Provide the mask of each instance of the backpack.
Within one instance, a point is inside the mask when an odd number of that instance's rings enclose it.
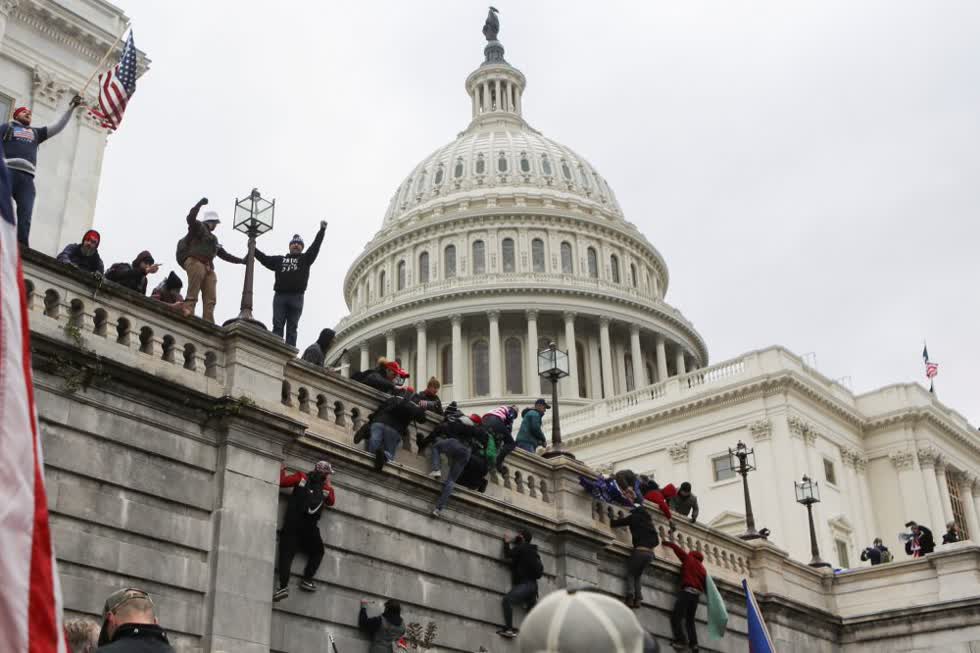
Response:
[[[492,467],[495,463],[498,452],[496,442],[494,437],[487,437],[487,443],[484,449],[484,456]]]
[[[178,264],[183,268],[184,261],[188,258],[190,249],[190,236],[188,233],[178,241],[176,248],[175,257]]]
[[[111,280],[117,275],[129,273],[132,269],[131,264],[123,262],[112,264],[105,273],[105,276]]]
[[[885,550],[881,552],[881,563],[888,563],[892,562],[893,558],[892,554],[889,550]]]
[[[543,562],[539,553],[536,548],[534,551],[534,557],[529,566],[528,571],[529,575],[535,580],[541,579],[544,574]]]

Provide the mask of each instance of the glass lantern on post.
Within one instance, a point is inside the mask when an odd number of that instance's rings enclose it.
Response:
[[[749,540],[757,539],[763,536],[756,529],[750,495],[747,480],[748,473],[756,469],[754,454],[754,450],[747,447],[743,442],[739,441],[735,449],[729,448],[729,461],[731,468],[742,477],[743,490],[745,510],[746,528],[745,532],[739,535],[740,539]]]
[[[809,565],[813,567],[830,567],[831,565],[821,559],[816,535],[812,511],[813,504],[820,502],[818,483],[811,480],[807,475],[803,475],[801,482],[794,482],[797,502],[806,506],[808,514],[812,558]]]
[[[253,317],[253,287],[256,238],[272,229],[274,223],[275,201],[263,198],[257,189],[253,188],[250,194],[245,198],[240,200],[236,198],[234,217],[234,229],[248,235],[248,248],[246,258],[246,269],[239,316],[232,321],[240,320],[266,329],[264,325]]]
[[[549,379],[552,385],[552,446],[549,451],[545,453],[545,457],[552,457],[561,455],[574,457],[562,448],[559,413],[558,380],[569,375],[569,359],[567,351],[559,350],[555,342],[551,342],[547,349],[539,351],[537,358],[539,376]]]

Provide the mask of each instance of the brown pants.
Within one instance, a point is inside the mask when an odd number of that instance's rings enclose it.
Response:
[[[188,276],[188,288],[185,303],[186,307],[190,309],[190,314],[194,313],[199,293],[203,295],[203,319],[214,324],[214,310],[216,303],[216,285],[217,279],[213,267],[206,264],[197,259],[189,257],[184,262],[183,266]]]

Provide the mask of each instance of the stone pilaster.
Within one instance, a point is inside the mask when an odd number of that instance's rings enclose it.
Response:
[[[646,379],[646,374],[640,339],[640,330],[639,325],[630,324],[630,344],[633,367],[634,387],[639,388],[646,386],[653,381]]]
[[[525,377],[527,382],[527,391],[530,396],[537,397],[540,393],[540,380],[537,371],[538,331],[537,326],[538,310],[526,310],[527,330],[527,364]]]
[[[419,321],[414,324],[416,331],[417,341],[415,382],[418,390],[424,387],[428,379],[427,361],[428,357],[427,336],[427,330],[425,321]]]
[[[492,397],[499,397],[503,394],[502,375],[502,363],[501,344],[499,328],[499,323],[500,311],[492,310],[487,312],[489,324],[489,362],[490,368],[489,372],[490,388],[490,393]]]
[[[933,447],[927,446],[918,449],[917,456],[926,492],[929,509],[929,519],[934,528],[938,528],[938,524],[945,524],[944,512],[942,506],[942,500],[936,471],[941,459],[940,453]]]
[[[614,395],[614,383],[612,367],[612,349],[611,351],[609,328],[610,320],[605,317],[600,317],[599,321],[600,329],[600,347],[601,367],[603,390],[603,397],[607,398]]]
[[[576,313],[572,312],[565,312],[563,315],[565,331],[565,343],[568,350],[569,372],[568,380],[566,386],[568,389],[567,395],[573,397],[579,397],[578,364],[578,354],[576,345],[575,324]]]
[[[458,401],[469,397],[467,379],[464,369],[464,362],[466,359],[466,353],[463,348],[462,329],[463,316],[459,314],[454,314],[450,316],[451,327],[452,351],[452,377],[453,395],[452,399]]]

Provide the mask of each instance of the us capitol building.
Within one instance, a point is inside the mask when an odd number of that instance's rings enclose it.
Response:
[[[484,62],[464,81],[472,117],[465,131],[417,164],[393,193],[380,230],[348,270],[342,289],[351,313],[340,321],[331,359],[347,373],[372,366],[378,357],[399,358],[419,387],[432,374],[443,380],[441,396],[477,413],[503,403],[527,404],[551,393],[550,382],[537,377],[537,352],[553,341],[569,355],[570,377],[559,382],[564,440],[577,457],[606,472],[627,468],[654,475],[661,483],[691,481],[702,505],[701,520],[732,535],[746,531],[746,515],[741,479],[732,469],[728,452],[740,440],[753,450],[756,469],[749,477],[757,526],[772,529],[771,540],[802,561],[811,557],[806,511],[796,501],[793,484],[806,474],[819,483],[822,501],[813,507],[821,555],[836,567],[858,567],[860,551],[879,536],[904,559],[897,534],[910,519],[931,527],[939,540],[947,522],[956,521],[964,535],[980,535],[980,440],[975,427],[916,384],[900,383],[859,395],[825,377],[785,348],[773,347],[710,366],[706,343],[691,323],[666,301],[670,275],[664,257],[625,216],[608,181],[583,157],[533,128],[524,117],[525,76],[508,62],[495,33],[488,36]]]

